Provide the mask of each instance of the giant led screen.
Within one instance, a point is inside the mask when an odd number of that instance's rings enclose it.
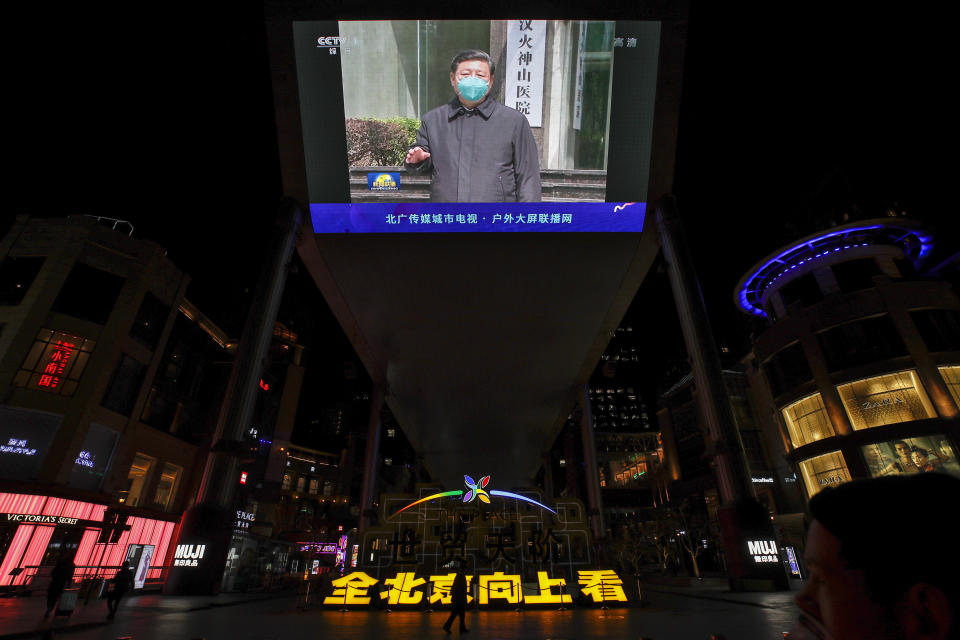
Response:
[[[507,20],[294,21],[293,38],[304,161],[312,221],[316,233],[555,232],[641,232],[646,208],[660,43],[660,22],[511,19]],[[616,202],[609,197],[608,170],[612,163],[630,163],[631,177],[626,189],[616,189]],[[328,196],[330,180],[342,180],[349,175],[349,198],[333,203]],[[343,144],[331,143],[332,119],[342,118]],[[626,128],[633,133],[629,150],[615,143]]]

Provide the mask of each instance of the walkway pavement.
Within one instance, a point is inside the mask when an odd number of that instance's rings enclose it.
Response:
[[[52,615],[48,618],[43,617],[46,606],[45,594],[26,597],[0,598],[0,640],[43,637],[48,631],[53,631],[53,636],[112,625],[113,621],[106,619],[107,612],[106,599],[91,598],[87,604],[81,599],[73,613],[69,617]],[[158,594],[148,594],[124,598],[117,619],[133,617],[145,618],[174,613],[184,614],[217,608],[243,605],[278,598],[292,598],[291,592],[259,592],[255,593],[221,594],[216,596],[165,596]]]
[[[441,627],[447,612],[396,611],[391,614],[381,610],[341,612],[322,609],[299,610],[294,594],[228,594],[211,597],[136,596],[125,599],[115,620],[107,621],[105,602],[101,600],[79,605],[71,620],[43,621],[44,598],[0,599],[0,638],[41,638],[46,630],[53,628],[52,637],[70,636],[71,640],[115,640],[128,637],[137,640],[314,640],[319,636],[347,640],[384,640],[389,638],[446,639]],[[597,638],[633,640],[710,640],[713,635],[729,640],[781,640],[783,632],[791,629],[798,613],[791,600],[796,592],[730,593],[725,581],[708,578],[688,586],[651,585],[644,592],[643,606],[604,610],[593,609],[502,611],[468,611],[466,621],[471,630],[466,640],[593,640]]]

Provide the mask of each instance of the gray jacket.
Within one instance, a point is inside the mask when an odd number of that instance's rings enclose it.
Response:
[[[415,145],[429,152],[431,157],[418,164],[405,164],[407,170],[424,173],[430,170],[432,178],[431,200],[435,202],[541,202],[541,188],[538,150],[526,117],[518,111],[488,98],[473,110],[466,110],[456,97],[450,102],[424,114]]]

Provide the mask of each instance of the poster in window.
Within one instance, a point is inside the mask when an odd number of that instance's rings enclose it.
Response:
[[[861,448],[871,477],[929,472],[942,472],[960,477],[960,467],[954,447],[945,435],[936,435],[909,437],[871,444]]]

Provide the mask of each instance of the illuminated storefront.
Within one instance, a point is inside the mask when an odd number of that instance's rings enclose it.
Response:
[[[838,386],[837,389],[852,426],[855,430],[864,429],[890,424],[937,417],[936,413],[914,370],[907,370],[859,380]]]
[[[76,566],[74,578],[109,576],[125,561],[134,565],[136,583],[142,585],[161,581],[163,576],[162,566],[175,525],[170,521],[107,512],[107,505],[50,496],[9,493],[0,493],[0,545],[0,572],[3,587],[29,584],[38,573],[52,566],[64,555],[71,558]]]
[[[826,411],[819,393],[815,393],[793,403],[782,410],[784,421],[787,427],[791,443],[795,448],[835,435],[834,429],[827,416]]]
[[[837,451],[802,461],[799,464],[808,494],[810,498],[825,487],[848,482],[851,478],[850,474],[841,452]]]

